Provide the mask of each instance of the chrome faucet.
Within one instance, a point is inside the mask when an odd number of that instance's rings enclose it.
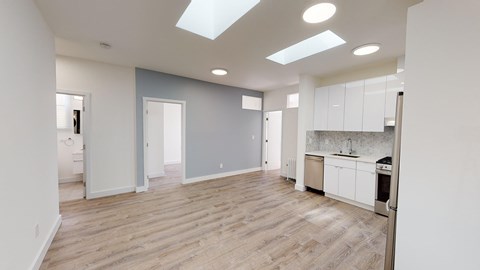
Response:
[[[353,149],[351,148],[353,148],[353,144],[351,139],[350,138],[347,140],[347,144],[348,152],[350,155],[353,153]]]

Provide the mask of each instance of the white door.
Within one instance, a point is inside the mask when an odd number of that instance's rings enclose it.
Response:
[[[355,193],[356,191],[355,200],[357,201],[374,207],[375,195],[375,172],[372,172],[357,170],[356,179],[356,186]]]
[[[328,130],[337,131],[344,131],[344,123],[345,89],[345,84],[340,84],[338,85],[334,85],[329,87],[329,98],[328,121]]]
[[[147,102],[147,132],[146,136],[147,140],[147,158],[148,156],[147,170],[146,174],[148,179],[159,177],[165,175],[164,168],[164,103],[156,102]]]
[[[280,111],[266,113],[266,119],[265,123],[266,127],[266,137],[265,141],[266,151],[266,170],[276,170],[281,168],[281,148],[282,126],[282,112]]]
[[[323,87],[315,89],[314,113],[314,130],[327,130],[328,124],[328,113],[329,105],[328,107],[329,99],[329,94],[328,87]]]
[[[364,87],[364,80],[346,83],[345,98],[345,106],[344,127],[344,131],[362,131],[363,121],[363,109]]]
[[[326,165],[325,163],[324,168],[324,192],[329,193],[334,195],[338,195],[338,183],[339,171],[338,167],[331,165]]]
[[[378,132],[384,132],[385,102],[386,76],[381,77],[375,78],[365,80],[365,89],[363,117],[363,131]]]
[[[356,170],[348,168],[343,168],[343,167],[339,169],[339,190],[338,195],[351,200],[355,200],[355,194]]]

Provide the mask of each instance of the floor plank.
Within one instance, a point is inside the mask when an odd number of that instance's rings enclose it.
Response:
[[[312,193],[294,191],[294,183],[285,180],[275,172],[258,172],[187,185],[181,185],[178,164],[166,168],[167,176],[151,180],[148,193],[128,194],[92,200],[81,200],[61,203],[62,225],[53,242],[40,269],[246,269],[382,269],[383,265],[386,234],[386,218],[365,210]]]

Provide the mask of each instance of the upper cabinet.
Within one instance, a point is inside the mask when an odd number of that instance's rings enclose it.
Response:
[[[394,121],[396,113],[396,103],[397,93],[404,90],[404,72],[399,73],[387,76],[386,96],[385,111],[385,121]]]
[[[363,131],[363,117],[364,95],[364,81],[363,80],[359,81],[346,83],[345,92],[345,104],[344,127],[344,131]]]
[[[328,107],[329,96],[328,87],[323,87],[315,89],[315,96],[314,119],[314,129],[317,130],[327,130],[328,115],[328,111],[329,105]]]
[[[379,77],[365,80],[364,100],[363,111],[363,131],[378,132],[384,132],[385,102],[385,97],[386,83],[387,79],[385,75],[381,77]]]
[[[344,122],[345,100],[345,84],[340,84],[338,85],[333,85],[328,88],[328,96],[329,94],[328,103],[328,113],[327,130],[336,131],[344,131]]]

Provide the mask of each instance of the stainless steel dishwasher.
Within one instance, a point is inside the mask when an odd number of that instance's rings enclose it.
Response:
[[[309,187],[314,189],[323,191],[324,169],[324,157],[319,156],[305,155],[305,169],[304,178],[305,186]]]

